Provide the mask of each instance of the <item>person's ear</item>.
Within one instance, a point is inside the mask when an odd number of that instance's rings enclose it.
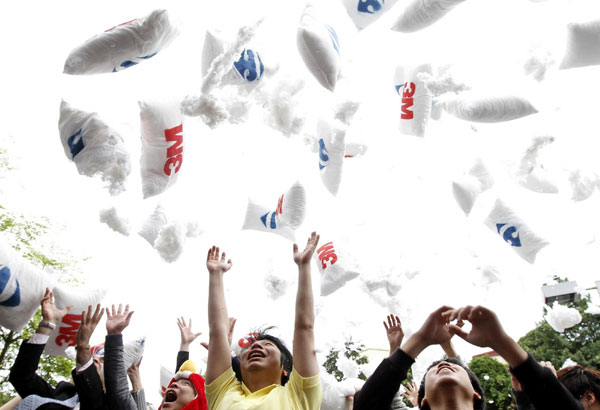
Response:
[[[474,400],[481,400],[482,397],[481,396],[478,392],[474,391],[474,395],[473,393]]]
[[[425,406],[428,403],[426,398],[424,397],[421,402],[420,406],[421,408]]]
[[[288,376],[288,372],[286,370],[282,370],[283,377],[284,376]]]
[[[590,406],[597,402],[595,395],[592,391],[588,390],[584,393],[583,399],[590,405]]]

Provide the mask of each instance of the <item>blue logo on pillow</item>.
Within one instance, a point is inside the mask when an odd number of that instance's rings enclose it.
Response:
[[[132,66],[136,65],[143,60],[149,59],[150,58],[154,56],[158,53],[158,51],[149,55],[140,57],[134,57],[133,60],[126,60],[121,63],[118,67],[114,67],[112,72],[116,72],[121,71]]]
[[[259,54],[249,49],[244,49],[246,50],[242,51],[240,59],[233,64],[235,68],[242,78],[246,79],[249,83],[260,79],[264,71],[264,65],[261,59]]]
[[[67,143],[68,144],[72,157],[72,159],[85,147],[82,136],[82,129],[79,129],[76,133],[69,137],[68,136]]]
[[[330,26],[329,25],[325,25],[325,26],[329,33],[333,44],[333,46],[337,53],[339,54],[339,40],[337,34],[334,29]]]
[[[264,226],[271,229],[275,229],[277,228],[276,219],[276,213],[274,212],[270,212],[265,214],[260,218]],[[271,215],[269,219],[269,214]],[[266,223],[269,222],[269,224]]]
[[[8,292],[12,290],[7,288],[8,283],[11,276],[11,270],[6,266],[0,265],[0,296],[6,291]],[[20,305],[20,286],[18,280],[15,280],[16,286],[11,296],[7,299],[1,302],[0,301],[0,305],[10,307],[14,307]]]
[[[516,227],[510,226],[501,233],[502,228],[507,224],[496,224],[498,233],[502,235],[503,240],[510,244],[512,246],[517,247],[521,247],[521,243],[518,232]]]
[[[360,12],[372,14],[381,10],[382,6],[382,3],[386,2],[385,1],[385,0],[359,0],[358,7],[358,11]]]
[[[323,139],[319,139],[319,168],[320,170],[324,169],[327,165],[327,163],[329,160],[328,152]]]

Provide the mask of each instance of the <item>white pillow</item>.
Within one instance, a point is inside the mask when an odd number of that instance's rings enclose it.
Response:
[[[346,8],[349,15],[358,29],[363,29],[378,19],[394,5],[397,0],[341,0]]]
[[[71,51],[64,65],[64,74],[87,74],[106,73],[120,71],[152,57],[161,50],[167,47],[179,33],[179,30],[170,20],[166,10],[155,10],[148,16],[121,24],[93,37]]]
[[[55,306],[59,309],[63,309],[69,305],[73,305],[72,309],[63,318],[56,328],[51,333],[44,351],[48,355],[68,357],[65,351],[68,347],[76,345],[76,335],[81,323],[81,315],[84,310],[86,313],[90,304],[94,312],[97,304],[101,303],[107,291],[104,289],[98,289],[88,290],[73,288],[68,288],[61,285],[56,285],[53,290]]]
[[[425,82],[420,78],[419,74],[422,73],[432,74],[432,69],[430,64],[423,64],[413,67],[397,67],[395,74],[395,88],[397,93],[400,97],[400,130],[404,134],[423,137],[431,114],[432,102],[432,95],[425,86]]]
[[[440,98],[437,103],[440,106],[447,112],[458,118],[468,121],[487,123],[492,123],[509,121],[524,117],[538,112],[532,104],[527,100],[521,97],[509,95],[505,96],[479,96],[468,92],[457,95],[450,95]]]
[[[485,222],[487,226],[499,235],[506,243],[512,247],[515,252],[529,263],[534,263],[537,253],[549,243],[539,237],[501,200],[497,199],[493,208]]]
[[[297,43],[300,54],[308,69],[322,86],[332,92],[335,88],[340,71],[340,50],[339,40],[335,31],[332,27],[320,22],[316,16],[315,11],[313,6],[307,5],[303,12],[297,34]]]
[[[334,292],[344,286],[347,282],[361,275],[358,271],[356,262],[349,253],[345,252],[331,241],[320,246],[313,255],[321,275],[321,296],[326,296]]]
[[[346,127],[342,123],[333,124],[324,120],[319,120],[317,127],[317,140],[319,147],[318,155],[319,157],[319,168],[322,182],[331,194],[336,195],[338,191],[341,181],[343,164],[345,153],[345,139]]]
[[[223,77],[221,83],[226,84],[239,85],[258,82],[262,79],[265,69],[263,62],[258,52],[252,49],[244,49],[241,54],[239,59],[234,62],[232,68]],[[213,61],[227,50],[232,45],[224,40],[218,31],[207,30],[202,53],[202,72],[204,77],[207,74]]]
[[[465,0],[411,0],[406,6],[392,27],[392,30],[408,33],[420,30],[431,25],[440,19],[457,5]]]
[[[457,202],[465,214],[468,216],[479,194],[493,187],[494,181],[488,170],[479,158],[468,173],[457,178],[452,183],[452,187],[454,196]]]
[[[0,325],[13,331],[20,332],[25,326],[40,306],[41,301],[44,296],[46,287],[53,288],[53,278],[32,264],[17,253],[4,238],[0,238]]]
[[[600,19],[583,23],[570,23],[567,28],[567,39],[566,52],[560,65],[559,69],[565,69],[600,64]]]
[[[257,204],[250,200],[249,199],[245,220],[243,224],[242,229],[258,230],[264,232],[270,232],[278,234],[292,241],[295,240],[294,230],[289,226],[284,225],[280,222],[276,211],[271,211],[268,207]]]
[[[131,164],[129,154],[125,148],[123,139],[117,132],[101,121],[96,113],[91,113],[73,108],[63,100],[60,107],[59,132],[65,155],[74,162],[80,174],[92,177],[98,174],[103,180],[110,183],[109,190],[112,195],[120,193],[125,189],[125,181],[131,170]]]
[[[175,374],[167,369],[165,366],[161,365],[160,368],[160,383],[161,387],[159,391],[161,397],[164,397],[165,392],[169,385],[170,381],[174,378]]]
[[[183,161],[184,147],[182,116],[179,103],[173,101],[147,102],[139,102],[142,140],[141,169],[143,197],[147,198],[161,193],[176,182]]]
[[[295,230],[303,223],[306,212],[306,193],[304,187],[299,182],[295,182],[286,193],[279,198],[276,213],[278,220],[282,225],[289,226],[291,229]]]
[[[129,340],[124,343],[123,358],[125,365],[127,369],[134,363],[139,363],[143,356],[145,348],[145,336],[143,336],[132,340]]]

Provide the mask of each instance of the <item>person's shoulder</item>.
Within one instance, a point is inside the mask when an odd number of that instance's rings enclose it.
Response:
[[[235,374],[232,368],[230,367],[223,372],[223,373],[210,383],[205,384],[205,388],[206,394],[215,394],[224,389],[228,389],[240,384],[240,383],[236,378]]]

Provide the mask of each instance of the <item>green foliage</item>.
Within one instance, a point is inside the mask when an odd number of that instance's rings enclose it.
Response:
[[[488,356],[474,357],[469,364],[469,368],[476,374],[480,381],[486,397],[487,407],[488,410],[504,410],[515,409],[511,392],[511,379],[508,370],[508,366],[503,364],[496,360]]]
[[[582,365],[594,368],[600,368],[600,316],[584,313],[590,301],[589,294],[577,302],[571,302],[567,306],[578,309],[582,316],[581,323],[565,331],[561,334],[552,329],[550,325],[545,321],[538,323],[536,328],[529,332],[519,340],[519,344],[533,355],[537,361],[550,361],[558,369],[568,357]]]
[[[368,363],[368,359],[364,354],[365,348],[364,344],[356,344],[351,340],[352,339],[345,341],[345,348],[344,353],[345,357],[352,360],[356,363],[360,365]],[[338,369],[337,364],[340,351],[336,350],[332,348],[327,356],[326,360],[323,365],[327,372],[333,375],[337,381],[342,381],[344,378],[344,374]],[[360,372],[358,377],[363,380],[366,380],[364,373]]]

